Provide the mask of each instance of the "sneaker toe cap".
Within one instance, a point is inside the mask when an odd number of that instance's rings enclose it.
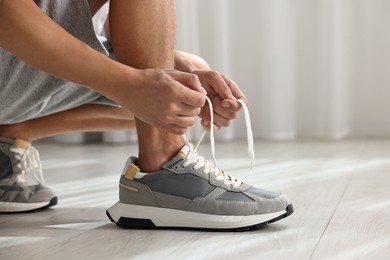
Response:
[[[290,199],[285,195],[280,193],[273,192],[252,187],[252,188],[248,189],[248,191],[244,193],[253,199],[254,199],[257,204],[257,211],[262,214],[286,210],[286,209],[291,203]]]

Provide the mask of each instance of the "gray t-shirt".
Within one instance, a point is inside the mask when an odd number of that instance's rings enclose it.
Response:
[[[67,110],[89,103],[112,105],[116,104],[107,98],[92,90],[64,80],[48,74],[32,67],[5,50],[0,48],[0,124],[11,124],[20,122]],[[87,0],[50,1],[44,0],[35,0],[35,2],[50,18],[74,36],[98,51],[107,55],[108,53],[102,44],[97,38],[94,31],[90,11]],[[44,60],[45,52],[41,54]]]

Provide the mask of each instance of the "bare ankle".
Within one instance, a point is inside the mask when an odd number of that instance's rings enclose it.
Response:
[[[156,141],[150,140],[147,145],[140,145],[139,154],[139,158],[137,162],[137,166],[141,169],[142,172],[154,172],[162,169],[162,166],[177,154],[184,144],[184,140],[180,136],[176,136],[170,139],[164,139]]]
[[[163,165],[176,155],[184,144],[178,143],[177,144],[170,147],[163,148],[157,151],[155,150],[148,153],[141,153],[140,151],[139,158],[136,164],[141,170],[143,172],[149,173],[161,170]]]
[[[144,159],[141,156],[136,163],[137,166],[142,172],[146,173],[150,173],[158,171],[162,169],[162,165],[164,165],[164,163],[170,159],[168,159],[164,162],[165,161],[153,161],[146,159],[148,158]],[[162,157],[158,157],[159,159]]]

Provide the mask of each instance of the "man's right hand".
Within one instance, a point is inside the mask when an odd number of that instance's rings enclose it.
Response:
[[[118,90],[119,95],[115,95],[115,100],[123,107],[134,113],[137,118],[157,128],[166,130],[175,134],[181,134],[185,133],[188,127],[192,126],[195,122],[195,118],[200,112],[205,102],[206,91],[203,89],[197,76],[193,74],[170,70],[146,69],[148,70],[138,70],[138,77],[133,76],[128,79],[130,87],[125,85],[119,86],[115,86]]]

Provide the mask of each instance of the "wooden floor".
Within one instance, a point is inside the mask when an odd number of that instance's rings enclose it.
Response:
[[[116,146],[89,145],[61,147],[60,145],[40,144],[36,146],[40,151],[47,183],[59,195],[59,205],[50,210],[32,214],[0,215],[0,259],[182,259],[379,259],[390,259],[390,140],[349,140],[338,142],[307,141],[293,142],[256,142],[256,153],[255,170],[249,170],[250,162],[246,154],[246,144],[242,142],[217,144],[217,158],[220,166],[234,176],[257,186],[285,193],[293,202],[296,212],[287,218],[256,231],[239,233],[162,230],[133,230],[118,228],[106,218],[105,209],[117,201],[117,181],[127,155],[136,153],[136,145]],[[210,156],[209,147],[205,142],[200,149],[206,156]]]

